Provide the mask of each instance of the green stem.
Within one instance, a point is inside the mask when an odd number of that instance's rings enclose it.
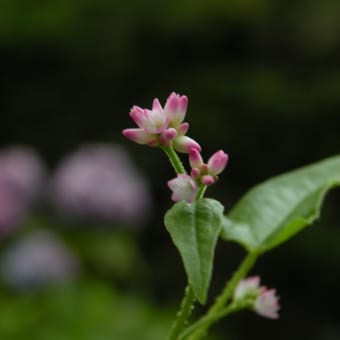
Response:
[[[212,307],[208,310],[207,314],[198,321],[205,319],[211,320],[204,323],[204,326],[196,331],[193,335],[191,339],[200,339],[207,331],[210,326],[214,321],[226,304],[231,297],[234,290],[241,279],[245,277],[258,258],[259,254],[255,252],[252,252],[247,255],[231,278],[226,284],[220,295],[216,298],[215,302]]]
[[[221,294],[217,297],[215,302],[208,312],[208,314],[213,314],[218,311],[222,309],[228,301],[237,285],[241,279],[245,277],[256,261],[259,255],[254,252],[252,252],[247,255],[233,275],[232,277],[227,283]]]
[[[184,296],[181,303],[180,308],[175,319],[168,339],[171,340],[177,340],[179,335],[185,326],[190,315],[193,309],[193,305],[195,300],[194,294],[190,285],[188,284],[185,290]],[[171,147],[161,147],[168,157],[174,169],[177,174],[186,174],[186,171],[180,159],[174,149],[170,146]]]
[[[204,195],[205,191],[206,191],[207,187],[206,185],[201,185],[199,188],[199,189],[196,196],[196,202],[200,200]]]
[[[187,320],[191,313],[193,309],[193,304],[195,300],[195,298],[192,290],[190,286],[191,285],[188,285],[185,290],[185,294],[181,303],[181,305],[176,318],[173,324],[170,335],[169,334],[168,340],[177,340],[180,334],[187,322]]]
[[[205,327],[219,320],[220,319],[229,315],[236,312],[249,306],[248,302],[244,303],[234,303],[225,308],[218,313],[212,316],[207,315],[196,322],[189,327],[182,333],[180,334],[179,339],[180,340],[184,340],[196,330]],[[190,338],[188,339],[192,339],[194,338]]]
[[[180,159],[175,151],[172,146],[168,147],[163,146],[162,149],[166,154],[168,157],[174,169],[177,174],[186,174],[186,171]]]

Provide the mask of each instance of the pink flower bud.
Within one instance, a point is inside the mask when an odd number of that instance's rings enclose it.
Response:
[[[177,135],[177,130],[173,128],[170,128],[166,130],[164,134],[165,138],[169,141],[173,140]]]
[[[177,177],[169,181],[168,180],[168,185],[170,189],[171,189],[173,193],[171,199],[176,202],[183,200],[187,201],[189,203],[193,202],[196,196],[197,191],[198,189],[196,184],[192,177],[188,175],[184,174],[179,174]]]
[[[209,175],[204,175],[203,177],[202,175],[201,182],[201,183],[207,186],[209,186],[215,183],[215,180],[213,176]]]
[[[174,128],[171,128],[167,129],[160,134],[160,136],[159,140],[161,144],[168,147],[170,146],[172,141],[177,135],[177,130]]]
[[[192,178],[196,179],[195,180],[200,178],[201,177],[201,173],[200,169],[196,168],[194,168],[190,171],[192,172],[190,173]]]
[[[271,290],[263,289],[261,293],[256,299],[254,304],[254,308],[257,313],[262,316],[268,318],[272,319],[276,319],[280,317],[279,316],[278,312],[280,308],[280,306],[278,302],[279,297],[275,295],[277,294],[276,293],[275,289],[269,289]]]
[[[223,171],[227,164],[229,156],[221,150],[220,150],[216,152],[209,158],[207,165],[209,174],[217,176],[219,174]]]
[[[177,94],[173,91],[168,98],[164,107],[164,109],[165,115],[169,118],[169,122],[173,127],[177,127],[183,122],[186,112],[188,102],[188,98],[185,96],[181,96]]]
[[[189,161],[191,168],[196,168],[200,169],[204,163],[200,153],[197,149],[193,148],[189,150]]]
[[[201,151],[201,147],[200,146],[197,142],[189,137],[185,136],[177,136],[173,141],[173,145],[176,151],[183,153],[189,153],[190,149],[196,149],[199,151]]]

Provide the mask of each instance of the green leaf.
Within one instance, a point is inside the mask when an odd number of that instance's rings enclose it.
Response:
[[[205,303],[211,277],[213,265],[213,260],[215,248],[221,228],[221,224],[223,217],[223,206],[216,200],[204,198],[195,203],[190,204],[183,201],[175,204],[165,215],[165,225],[181,255],[188,278],[189,282],[198,301],[203,304]]]
[[[226,240],[232,240],[238,242],[249,251],[265,251],[277,246],[284,242],[318,218],[324,197],[329,190],[340,185],[340,155],[319,162],[273,178],[253,188],[241,199],[231,211],[228,217],[223,218],[221,237]]]

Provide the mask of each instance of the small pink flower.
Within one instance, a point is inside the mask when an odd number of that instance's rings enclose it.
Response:
[[[257,276],[253,277],[250,277],[246,279],[244,279],[240,281],[235,289],[234,294],[234,298],[235,300],[240,299],[242,299],[250,295],[258,295],[260,292],[260,278]]]
[[[171,199],[176,202],[183,200],[187,201],[188,203],[192,203],[195,199],[198,188],[195,181],[193,180],[191,176],[184,174],[179,174],[177,177],[169,181],[168,180],[168,185],[170,189],[171,189],[173,193]]]
[[[207,164],[208,168],[208,173],[216,176],[220,174],[225,168],[227,164],[229,158],[228,154],[227,154],[221,150],[215,152],[209,159]]]
[[[189,125],[187,122],[183,122],[186,112],[188,102],[188,98],[184,95],[180,95],[172,92],[168,98],[164,107],[164,109],[157,98],[153,99],[152,109],[144,109],[138,106],[133,106],[130,112],[130,116],[138,126],[138,129],[127,129],[123,130],[123,135],[133,141],[139,144],[143,144],[151,146],[164,146],[168,147],[173,146],[177,152],[188,153],[191,148],[194,148],[200,151],[202,149],[197,142],[184,135],[188,132]]]
[[[154,101],[152,110],[145,109],[135,106],[131,109],[130,114],[131,118],[135,121],[138,126],[143,129],[147,132],[153,134],[160,133],[166,129],[168,125],[168,120],[163,111],[157,99],[154,100]]]
[[[269,289],[264,286],[260,286],[260,279],[257,275],[256,277],[250,277],[246,279],[240,281],[234,291],[233,299],[236,301],[250,299],[250,302],[255,311],[261,316],[273,319],[277,319],[279,316],[278,312],[280,308],[278,301],[278,297],[276,293],[275,289]]]
[[[267,290],[269,289],[264,288],[256,299],[254,304],[254,308],[257,313],[262,316],[268,318],[272,319],[276,319],[280,317],[279,316],[278,312],[280,308],[280,306],[278,302],[279,297],[276,294],[276,290],[274,289]]]

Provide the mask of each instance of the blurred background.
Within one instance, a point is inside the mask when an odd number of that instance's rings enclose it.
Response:
[[[157,97],[164,103],[171,90],[189,96],[187,119],[190,123],[190,136],[200,141],[205,159],[221,147],[230,154],[230,162],[218,185],[209,189],[208,196],[222,200],[227,210],[252,186],[269,177],[326,157],[339,153],[340,109],[340,2],[336,0],[295,1],[253,0],[182,0],[164,1],[64,0],[54,1],[4,0],[0,2],[1,118],[0,155],[0,340],[49,340],[164,339],[180,300],[186,282],[180,259],[163,225],[162,217],[171,204],[166,182],[174,175],[165,157],[159,150],[136,145],[121,136],[121,129],[134,126],[128,115],[131,105],[149,107],[153,98]],[[339,286],[340,282],[340,191],[335,189],[327,198],[321,220],[286,244],[261,259],[251,273],[261,275],[264,283],[270,287],[276,287],[281,297],[281,318],[277,321],[265,320],[248,311],[222,321],[214,327],[209,339],[285,339],[340,340]],[[210,297],[218,292],[245,254],[238,246],[219,242]]]

